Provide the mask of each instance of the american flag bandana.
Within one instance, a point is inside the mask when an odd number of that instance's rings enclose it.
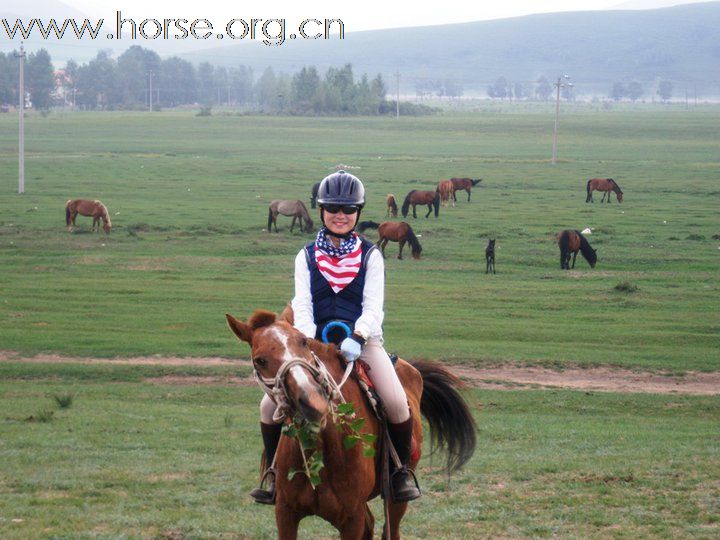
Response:
[[[343,290],[357,275],[361,266],[362,252],[362,244],[355,233],[347,239],[342,240],[340,247],[336,247],[325,237],[325,230],[321,229],[318,233],[315,244],[315,259],[320,272],[336,294]]]

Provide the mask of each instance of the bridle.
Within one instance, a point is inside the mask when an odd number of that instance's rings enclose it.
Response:
[[[325,366],[315,353],[311,352],[315,365],[301,357],[284,362],[278,370],[275,376],[271,378],[263,377],[256,368],[253,369],[254,377],[261,389],[278,405],[273,415],[273,421],[280,422],[292,415],[293,409],[287,387],[286,376],[290,369],[296,366],[300,366],[310,372],[322,391],[325,398],[331,403],[337,400],[342,403],[346,402],[341,390],[348,378],[354,366],[354,362],[349,362],[340,383],[336,383],[334,379]]]

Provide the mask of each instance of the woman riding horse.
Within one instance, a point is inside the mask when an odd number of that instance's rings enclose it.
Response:
[[[352,332],[340,342],[340,350],[347,361],[361,360],[369,366],[369,376],[385,407],[391,439],[402,465],[395,470],[392,476],[392,497],[397,502],[412,501],[421,495],[412,471],[408,469],[411,448],[412,418],[408,406],[406,394],[383,346],[384,261],[382,256],[373,244],[359,237],[355,230],[361,211],[365,203],[364,186],[358,178],[342,170],[323,179],[319,188],[317,200],[323,225],[314,241],[301,249],[295,260],[295,295],[292,301],[295,327],[307,337],[321,339],[324,329],[333,323],[341,320]],[[274,419],[277,405],[267,394],[260,403],[261,431],[265,447],[266,463],[272,464],[283,426]],[[274,475],[271,470],[270,484],[267,490],[260,486],[250,493],[258,503],[274,504],[275,496]]]

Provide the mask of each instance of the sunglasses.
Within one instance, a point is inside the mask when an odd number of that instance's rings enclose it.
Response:
[[[327,205],[323,205],[322,208],[329,213],[336,214],[341,211],[346,215],[351,215],[359,211],[360,207],[356,205],[336,205],[331,204]]]

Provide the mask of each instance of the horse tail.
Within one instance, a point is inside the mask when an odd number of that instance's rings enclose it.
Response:
[[[377,229],[379,228],[379,224],[373,221],[363,221],[358,224],[357,229],[359,233],[363,233],[366,229]]]
[[[407,217],[411,200],[412,195],[414,194],[416,190],[411,190],[407,195],[404,201],[402,206],[401,211],[403,217]]]
[[[445,368],[439,365],[428,362],[414,360],[409,363],[420,372],[423,382],[423,391],[420,404],[421,413],[426,419],[430,428],[431,450],[444,449],[447,455],[446,470],[450,473],[457,471],[471,458],[475,450],[477,426],[467,403],[458,390],[463,384],[461,380]]]
[[[561,252],[562,253],[567,253],[569,249],[569,240],[570,238],[569,231],[565,230],[560,233],[558,240],[558,242]]]
[[[393,217],[397,217],[398,209],[396,201],[394,196],[391,196],[390,202],[391,212],[391,213]]]
[[[435,217],[439,217],[439,211],[441,199],[440,193],[438,192],[437,191],[433,202]]]
[[[71,217],[72,213],[70,207],[72,200],[68,200],[66,203],[65,207],[66,213],[66,225],[69,226],[71,225]]]
[[[268,232],[272,232],[271,228],[273,219],[273,213],[272,208],[269,208],[268,211],[268,222],[267,226]]]
[[[586,186],[587,197],[586,198],[586,202],[590,202],[592,197],[592,190],[591,185],[593,180],[591,179],[587,181]]]
[[[596,251],[592,248],[587,240],[578,230],[574,232],[579,236],[580,240],[580,250],[583,256],[592,267],[594,267],[597,261]]]
[[[408,224],[408,229],[406,235],[407,240],[411,247],[412,251],[412,255],[419,258],[422,251],[422,247],[412,229]]]

